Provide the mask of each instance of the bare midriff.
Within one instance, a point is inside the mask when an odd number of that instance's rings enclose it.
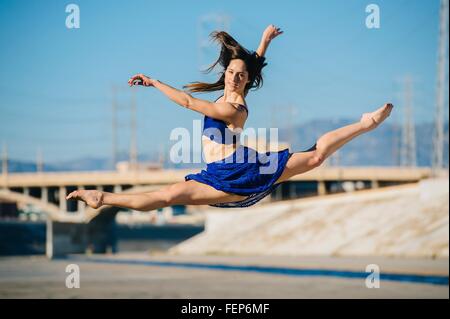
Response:
[[[239,141],[235,144],[223,144],[210,140],[207,136],[202,136],[202,142],[203,152],[206,163],[210,163],[216,161],[221,160],[233,154],[239,146]]]
[[[206,136],[202,134],[202,145],[204,158],[206,163],[209,163],[221,160],[233,154],[237,149],[240,145],[239,135],[236,140],[236,144],[226,144],[218,143],[212,140]],[[238,126],[245,123],[228,123],[227,128],[232,131],[237,132]],[[222,97],[215,102],[219,102],[223,100],[223,97]],[[242,127],[240,130],[242,131]]]

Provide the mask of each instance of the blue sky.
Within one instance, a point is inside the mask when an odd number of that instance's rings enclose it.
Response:
[[[434,117],[439,1],[409,0],[367,1],[352,0],[288,1],[150,1],[138,0],[120,1],[86,0],[68,1],[46,0],[38,1],[0,0],[0,143],[7,143],[10,158],[35,161],[38,146],[47,162],[86,157],[111,157],[111,98],[112,86],[118,87],[119,115],[119,149],[128,150],[130,89],[125,84],[133,73],[142,72],[178,88],[191,81],[212,79],[199,73],[201,64],[213,62],[219,52],[216,46],[201,50],[199,44],[207,34],[218,27],[212,21],[199,27],[203,18],[213,15],[228,16],[229,31],[241,44],[250,49],[256,49],[262,32],[267,25],[272,23],[282,28],[285,32],[272,43],[267,54],[268,65],[264,70],[265,80],[263,88],[250,94],[247,99],[251,115],[245,127],[281,127],[288,117],[291,123],[300,125],[312,119],[341,117],[359,119],[361,114],[389,101],[398,106],[391,120],[401,121],[402,78],[409,74],[414,80],[414,113],[417,121],[431,121]],[[192,121],[203,116],[173,104],[159,92],[151,88],[137,88],[136,93],[137,105],[138,149],[140,153],[149,153],[170,145],[169,132],[176,127],[192,128]],[[374,2],[380,7],[381,29],[369,29],[365,27],[366,6]],[[80,29],[67,29],[65,6],[70,3],[76,3],[80,9]],[[198,95],[209,100],[218,97],[216,93]],[[295,110],[293,117],[286,111],[290,106]]]

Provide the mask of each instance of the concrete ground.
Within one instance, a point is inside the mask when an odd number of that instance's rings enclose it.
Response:
[[[63,259],[50,261],[43,257],[0,257],[0,298],[192,298],[286,298],[290,299],[313,298],[449,298],[449,290],[448,283],[443,285],[381,280],[380,287],[370,289],[366,287],[364,278],[348,278],[336,276],[298,276],[239,270],[239,267],[250,266],[278,267],[300,269],[327,269],[363,272],[368,264],[377,264],[380,268],[381,273],[414,274],[446,276],[448,281],[448,259],[405,259],[370,257],[342,258],[328,257],[206,256],[195,256],[151,255],[140,253],[109,256],[72,256],[68,259]],[[78,264],[80,269],[80,288],[66,288],[66,268],[67,264]],[[212,269],[210,265],[236,266],[238,270]],[[191,268],[183,266],[187,263],[198,265]]]

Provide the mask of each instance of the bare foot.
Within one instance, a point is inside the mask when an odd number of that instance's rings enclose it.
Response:
[[[361,118],[360,122],[365,130],[369,131],[379,126],[390,114],[393,108],[393,104],[389,103],[383,106],[375,111],[371,113],[364,113]]]
[[[103,204],[103,194],[101,191],[95,190],[76,190],[67,195],[66,198],[67,200],[71,199],[84,201],[87,205],[95,209],[100,208]]]

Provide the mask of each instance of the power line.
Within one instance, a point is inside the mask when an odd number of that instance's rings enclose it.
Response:
[[[81,109],[75,106],[71,109],[61,109],[59,105],[57,108],[32,104],[24,103],[24,105],[14,104],[0,104],[0,114],[2,119],[7,116],[18,119],[21,118],[43,121],[50,121],[67,122],[94,121],[101,122],[104,118],[101,113],[104,113],[103,107],[99,110],[99,114],[93,114],[91,110]]]
[[[40,94],[33,93],[28,91],[18,90],[15,88],[10,88],[0,85],[0,91],[2,92],[2,96],[14,96],[22,98],[30,98],[34,100],[43,100],[55,102],[64,105],[77,103],[78,104],[84,104],[101,103],[105,103],[107,99],[105,96],[85,97],[77,97],[51,96]]]
[[[23,130],[15,130],[15,131],[6,133],[1,137],[20,142],[39,143],[43,142],[52,143],[57,143],[61,142],[65,144],[72,143],[77,143],[87,141],[104,141],[110,139],[110,135],[106,134],[102,131],[103,134],[98,134],[97,132],[81,131],[85,135],[80,135],[80,130],[73,130],[57,131],[51,136],[46,136],[42,137],[37,136],[37,132],[33,131],[27,132]],[[75,135],[69,135],[69,132],[73,132]],[[0,132],[4,133],[2,128]],[[22,135],[23,132],[26,135]]]
[[[213,46],[208,36],[211,30],[221,30],[229,32],[230,28],[230,18],[227,14],[212,13],[201,16],[198,21],[198,31],[199,66],[200,70],[203,70],[210,66],[208,64],[206,61],[208,57],[209,50],[211,50]]]

